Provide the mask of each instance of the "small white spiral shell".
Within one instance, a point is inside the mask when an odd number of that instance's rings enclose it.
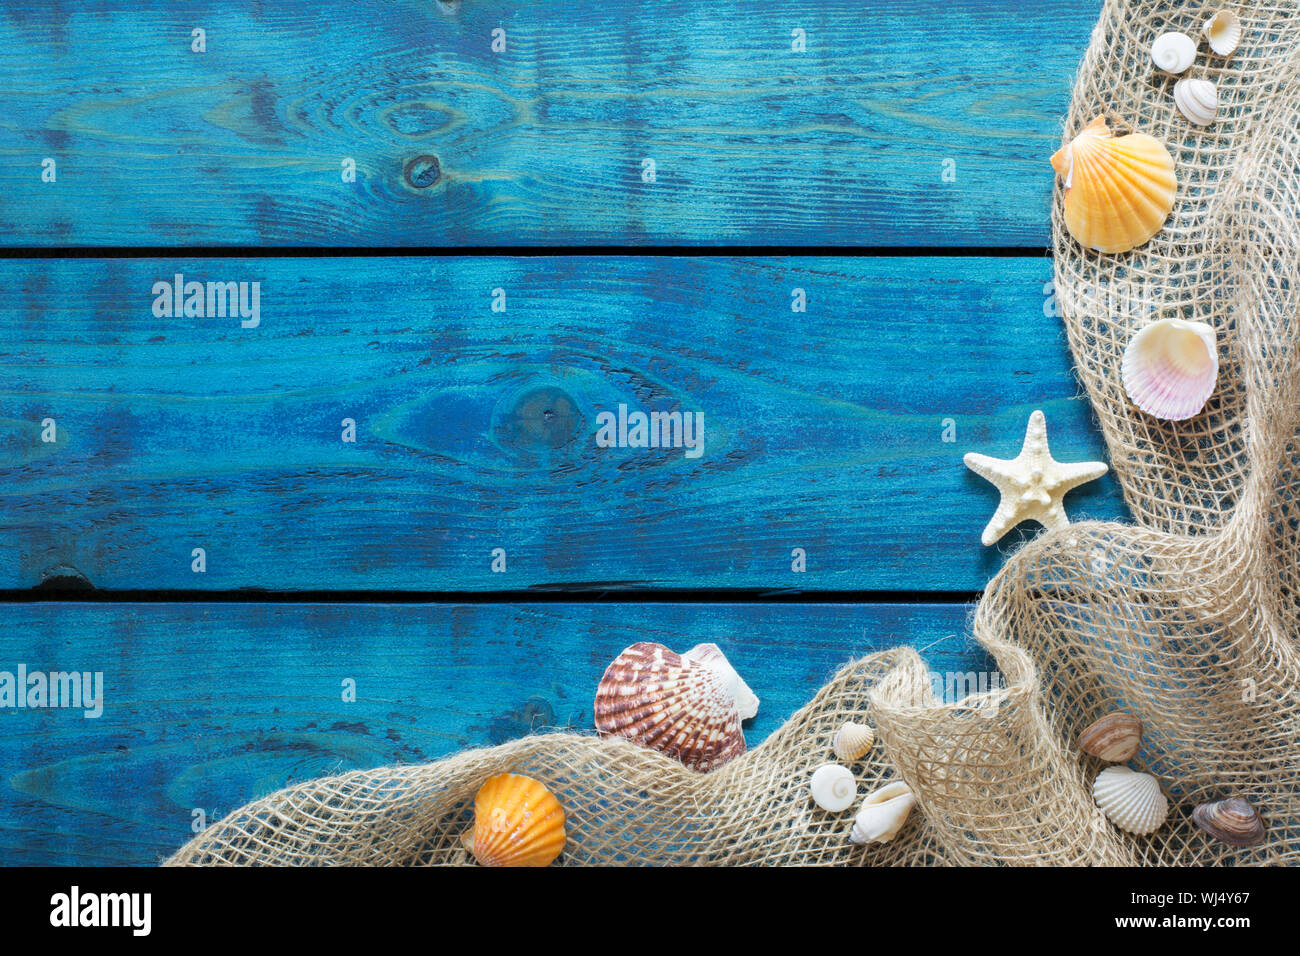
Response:
[[[1157,37],[1151,48],[1151,54],[1153,61],[1158,68],[1172,74],[1181,74],[1191,66],[1196,56],[1196,43],[1190,36],[1176,32],[1166,32]]]
[[[811,794],[814,801],[824,810],[837,813],[847,809],[857,800],[857,785],[853,773],[844,767],[836,764],[828,764],[820,767],[813,773],[810,785]]]

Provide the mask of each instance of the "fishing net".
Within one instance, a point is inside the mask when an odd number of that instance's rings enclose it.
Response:
[[[1190,74],[1215,81],[1222,102],[1217,122],[1205,129],[1191,126],[1175,109],[1171,77],[1153,72],[1149,44],[1166,29],[1197,36],[1208,7],[1108,0],[1092,37],[1064,127],[1067,139],[1101,113],[1117,132],[1143,130],[1170,144],[1180,181],[1175,211],[1160,235],[1133,253],[1109,256],[1082,250],[1063,229],[1058,192],[1054,221],[1056,293],[1078,369],[1136,524],[1082,523],[1038,536],[1009,559],[978,605],[972,627],[998,664],[1006,686],[952,705],[939,702],[918,654],[894,650],[852,662],[765,743],[712,773],[700,774],[620,739],[548,733],[428,764],[352,772],[280,790],[238,810],[198,835],[169,864],[425,864],[469,861],[458,840],[470,822],[473,793],[488,776],[508,770],[541,779],[562,799],[570,838],[561,864],[1151,864],[1300,863],[1300,560],[1300,229],[1300,11],[1294,2],[1241,5],[1245,38],[1228,61],[1201,50]],[[1217,330],[1221,362],[1219,387],[1203,414],[1179,424],[1149,418],[1129,404],[1120,382],[1121,354],[1131,334],[1159,314],[1204,321]],[[861,793],[900,776],[917,794],[920,806],[894,842],[861,848],[845,841],[853,813],[823,813],[808,799],[808,774],[830,758],[830,735],[846,719],[875,725],[880,742],[855,769]],[[1106,821],[1091,799],[1091,781],[1103,766],[1073,744],[1080,729],[1115,708],[1142,718],[1144,746],[1131,765],[1159,776],[1172,803],[1167,824],[1149,837],[1128,836]],[[1195,803],[1233,794],[1247,796],[1268,822],[1266,842],[1241,850],[1213,840],[1189,821]]]

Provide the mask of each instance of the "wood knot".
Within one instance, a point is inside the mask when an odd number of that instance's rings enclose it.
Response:
[[[530,389],[517,396],[498,418],[495,429],[498,441],[503,445],[518,450],[549,450],[560,449],[574,442],[583,427],[583,415],[574,400],[561,389],[551,386],[542,386]]]
[[[441,178],[440,162],[436,156],[426,154],[417,157],[408,162],[405,168],[405,179],[413,188],[422,189],[435,185]]]
[[[488,728],[488,740],[494,744],[501,744],[555,726],[555,711],[547,699],[534,695],[514,709],[492,718]]]

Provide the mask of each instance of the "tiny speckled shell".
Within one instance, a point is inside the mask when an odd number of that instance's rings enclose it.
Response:
[[[601,734],[621,736],[676,759],[691,769],[705,773],[744,753],[746,745],[741,726],[742,710],[756,710],[758,702],[712,645],[703,645],[682,656],[657,643],[641,642],[628,647],[608,666],[597,690],[594,706],[595,727]]]
[[[487,866],[512,867],[545,867],[562,852],[566,842],[565,813],[557,798],[542,784],[525,776],[507,773],[495,776],[485,782],[475,796],[475,824],[464,842],[480,864]]]

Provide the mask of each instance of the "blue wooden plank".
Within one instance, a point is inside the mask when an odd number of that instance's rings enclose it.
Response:
[[[962,467],[966,450],[1014,457],[1032,409],[1045,410],[1054,450],[1063,461],[1103,458],[1102,443],[1076,385],[1050,296],[1051,263],[1043,259],[925,258],[559,258],[0,261],[0,587],[31,588],[53,574],[76,573],[101,588],[494,590],[614,582],[635,586],[974,591],[1000,567],[1001,551],[980,546],[979,533],[997,504],[997,490]],[[260,282],[260,323],[246,330],[238,318],[156,317],[152,289],[178,272],[194,280]],[[597,447],[600,415],[629,410],[697,413],[704,416],[703,450]],[[1108,478],[1073,493],[1066,505],[1075,518],[1125,515],[1115,483]],[[807,312],[792,312],[793,289],[806,293]],[[492,312],[493,289],[505,290],[506,312]],[[343,419],[356,420],[356,443],[344,442]],[[505,550],[505,573],[492,572],[496,548]],[[795,548],[806,553],[806,572],[795,572]],[[204,571],[194,572],[195,548],[204,549]]]
[[[59,0],[0,9],[0,243],[23,245],[713,243],[1047,246],[1052,175],[1045,158],[1059,145],[1059,119],[1099,7],[1095,0],[1027,4],[1014,0],[780,0],[759,4],[730,0],[571,0],[565,4],[364,0],[323,8],[315,2]],[[205,29],[205,52],[192,52],[194,29]],[[655,160],[655,182],[642,180],[645,159]],[[55,182],[43,182],[45,159],[55,162]],[[496,29],[505,30],[505,50],[491,49]],[[356,182],[343,181],[347,161],[355,163]]]
[[[152,864],[187,841],[196,808],[212,820],[280,786],[335,771],[431,760],[467,747],[493,744],[552,727],[590,732],[594,689],[608,661],[630,643],[650,639],[682,651],[699,642],[717,642],[763,701],[758,716],[745,727],[751,747],[771,734],[843,664],[860,655],[903,644],[918,648],[938,675],[992,673],[988,655],[966,635],[966,607],[954,605],[515,605],[134,604],[64,603],[0,607],[0,670],[103,672],[103,715],[90,720],[73,710],[0,709],[0,862],[7,864]],[[355,680],[356,701],[343,701],[342,681]]]

